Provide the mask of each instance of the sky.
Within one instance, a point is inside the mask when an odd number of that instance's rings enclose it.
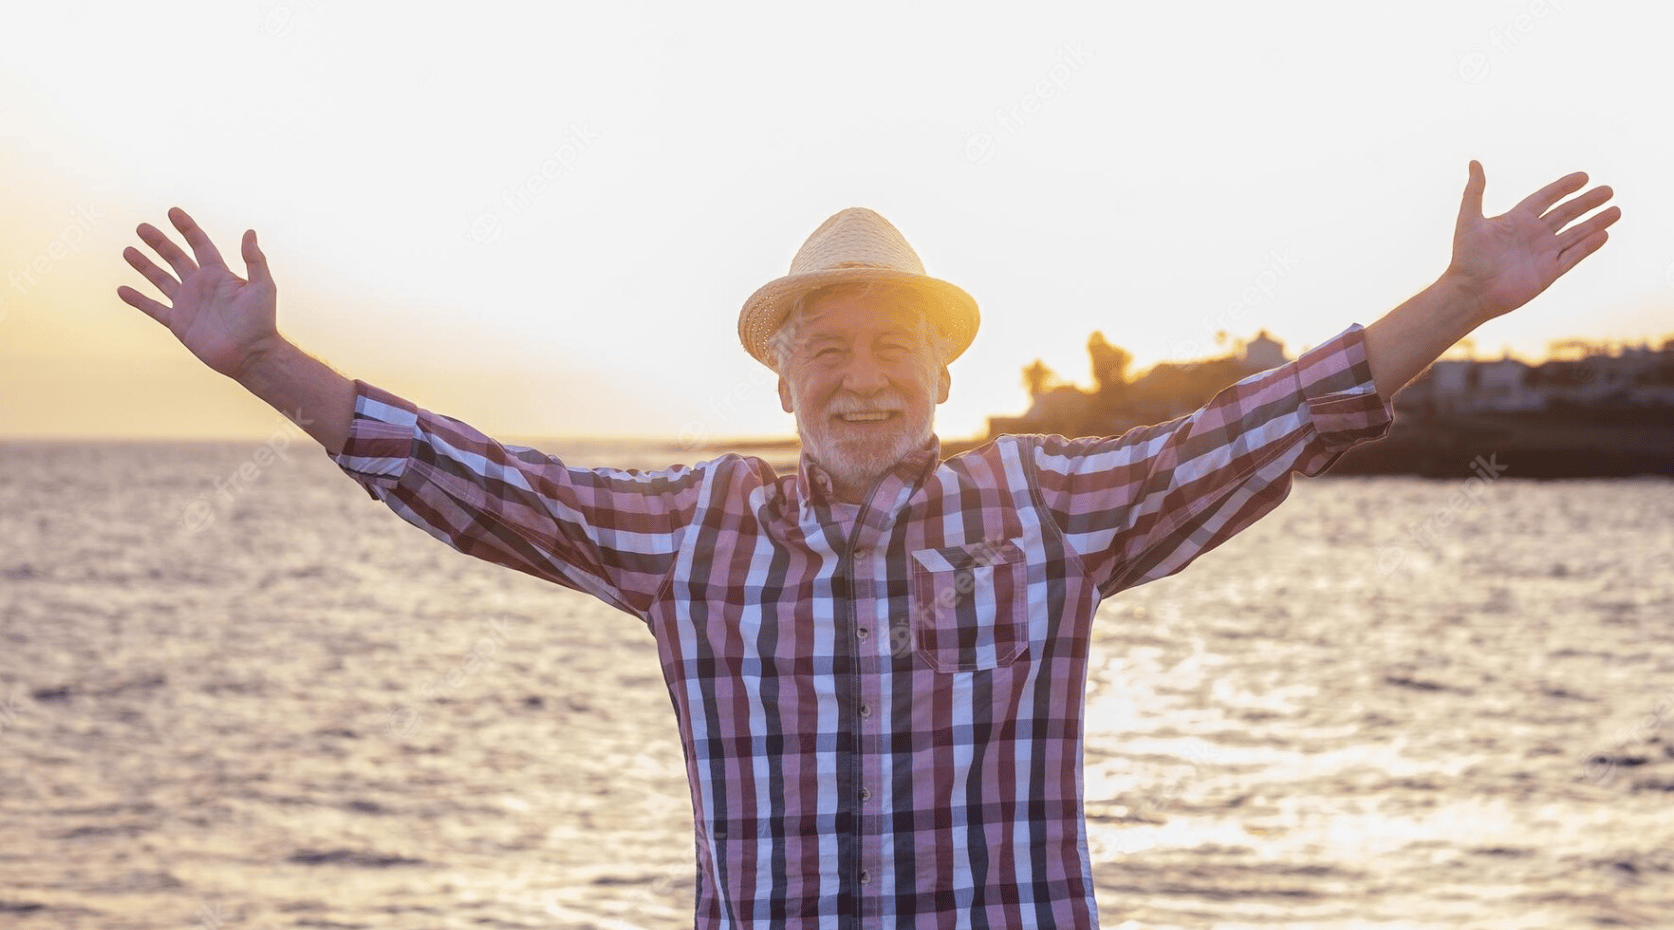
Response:
[[[1674,6],[1655,2],[1109,3],[1023,7],[992,4],[463,4],[301,1],[14,4],[0,68],[0,167],[6,179],[0,237],[0,437],[265,437],[283,422],[277,413],[198,363],[161,327],[114,296],[120,284],[152,290],[120,257],[141,221],[165,227],[171,205],[191,211],[234,264],[241,231],[256,228],[278,284],[280,331],[339,370],[499,436],[676,436],[690,441],[793,433],[768,373],[737,344],[736,313],[753,290],[786,272],[797,247],[827,216],[850,205],[875,208],[905,233],[930,272],[976,297],[984,322],[937,417],[944,438],[982,434],[987,418],[1027,408],[1020,370],[1038,357],[1066,379],[1090,386],[1085,342],[1095,329],[1145,364],[1224,353],[1217,333],[1244,339],[1265,328],[1295,353],[1395,307],[1443,271],[1469,159],[1485,163],[1490,215],[1571,170],[1612,186],[1624,214],[1606,247],[1530,304],[1473,335],[1477,355],[1540,357],[1553,339],[1660,340],[1674,332],[1674,145],[1667,104]]]

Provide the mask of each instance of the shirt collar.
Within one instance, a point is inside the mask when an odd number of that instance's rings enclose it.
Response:
[[[939,437],[933,434],[924,446],[903,456],[881,479],[880,486],[891,484],[892,477],[909,486],[916,486],[928,477],[941,460]],[[804,499],[813,502],[833,501],[834,482],[827,471],[810,457],[805,449],[800,455],[798,484]]]

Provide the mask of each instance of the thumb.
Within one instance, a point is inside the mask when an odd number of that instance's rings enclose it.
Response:
[[[265,256],[257,245],[256,232],[252,229],[246,231],[241,244],[241,251],[248,270],[248,280],[253,284],[259,284],[272,287],[273,281]]]
[[[1469,162],[1469,176],[1464,191],[1461,204],[1461,218],[1479,219],[1483,217],[1482,203],[1485,186],[1485,175],[1481,164],[1474,159]]]

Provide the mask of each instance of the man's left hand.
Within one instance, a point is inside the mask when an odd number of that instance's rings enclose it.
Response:
[[[1599,186],[1559,203],[1589,181],[1584,171],[1567,175],[1534,192],[1505,214],[1487,219],[1482,210],[1485,175],[1479,162],[1472,160],[1456,226],[1452,261],[1444,277],[1475,308],[1475,325],[1514,310],[1531,300],[1608,240],[1607,228],[1620,218],[1620,208],[1613,206],[1573,226],[1576,220],[1606,203],[1614,193],[1608,186]]]

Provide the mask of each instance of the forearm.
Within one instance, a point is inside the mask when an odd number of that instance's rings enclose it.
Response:
[[[1364,335],[1367,358],[1379,397],[1387,401],[1447,350],[1467,335],[1479,324],[1477,304],[1463,293],[1451,277],[1445,275],[1364,329]]]
[[[346,444],[353,416],[356,390],[353,382],[282,338],[274,347],[253,357],[236,379],[241,385],[294,422],[332,454],[339,454]]]

